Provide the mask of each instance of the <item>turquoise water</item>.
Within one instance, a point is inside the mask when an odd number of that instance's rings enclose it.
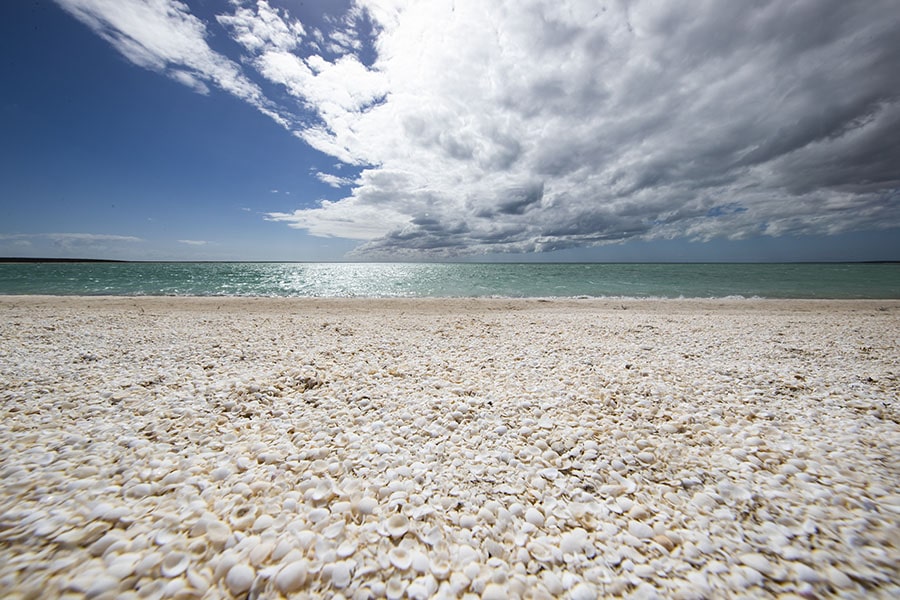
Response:
[[[900,298],[900,264],[824,263],[760,264],[590,264],[347,263],[0,263],[0,294],[103,295],[140,295],[365,297],[555,297],[719,298],[724,297],[799,298]]]

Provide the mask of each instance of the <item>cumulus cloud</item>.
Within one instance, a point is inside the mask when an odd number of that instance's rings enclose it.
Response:
[[[359,253],[392,257],[441,257],[492,252],[527,252],[611,243],[623,240],[821,234],[900,226],[900,80],[893,73],[900,62],[900,15],[893,0],[848,3],[843,0],[673,3],[660,0],[612,1],[357,0],[345,15],[313,26],[301,23],[273,2],[239,3],[218,17],[218,24],[243,48],[240,62],[260,80],[285,92],[296,105],[278,108],[275,118],[316,149],[362,170],[345,197],[266,216],[317,235],[360,239]],[[135,63],[167,74],[198,90],[212,85],[241,97],[260,110],[276,111],[237,63],[208,48],[204,25],[176,0],[131,1],[57,0]],[[138,18],[151,26],[131,28]]]
[[[353,181],[347,178],[343,178],[332,174],[321,172],[316,172],[315,177],[320,181],[332,187],[337,188],[346,187],[352,185]]]

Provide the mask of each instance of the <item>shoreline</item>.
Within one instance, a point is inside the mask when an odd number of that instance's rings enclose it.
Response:
[[[525,598],[664,597],[691,599],[746,596],[894,598],[900,593],[900,300],[583,300],[0,296],[0,596],[125,598],[176,596],[184,598],[295,597]]]
[[[641,309],[654,312],[673,310],[681,312],[717,310],[736,311],[844,310],[853,311],[867,310],[892,311],[900,310],[900,299],[810,299],[788,298],[573,298],[426,297],[418,298],[394,297],[303,297],[259,296],[156,296],[0,295],[0,307],[24,305],[51,308],[81,306],[95,308],[117,308],[138,307],[159,309],[172,308],[200,310],[243,309],[303,309],[307,308],[358,311],[367,309],[434,312],[443,309],[459,312],[470,310],[485,311],[508,310],[618,310]]]

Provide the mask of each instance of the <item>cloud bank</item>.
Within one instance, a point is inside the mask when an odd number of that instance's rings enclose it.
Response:
[[[118,246],[144,242],[142,238],[132,236],[108,234],[80,233],[18,233],[6,234],[0,233],[0,248],[8,248],[17,250],[34,248],[38,249],[47,248],[65,252],[82,250],[101,251],[113,246]]]
[[[270,212],[267,217],[316,235],[359,239],[358,254],[396,258],[541,251],[638,239],[738,239],[761,235],[816,235],[900,226],[900,80],[894,73],[900,61],[900,14],[893,0],[848,3],[843,0],[673,3],[661,0],[613,1],[357,0],[344,14],[304,23],[284,9],[263,1],[226,4],[214,20],[200,21],[186,4],[172,0],[56,0],[135,64],[168,75],[201,93],[213,86],[248,102],[318,150],[362,170],[353,182],[319,173],[319,180],[350,190],[340,201],[309,200],[293,212]],[[233,58],[210,47],[212,29],[231,38]],[[279,90],[279,100],[261,90]]]

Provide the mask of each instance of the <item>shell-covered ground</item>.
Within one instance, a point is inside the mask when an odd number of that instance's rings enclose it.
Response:
[[[256,299],[58,298],[0,297],[0,596],[7,598],[186,598],[273,597],[416,598],[568,598],[900,597],[900,303],[896,302],[392,300],[329,301]]]

